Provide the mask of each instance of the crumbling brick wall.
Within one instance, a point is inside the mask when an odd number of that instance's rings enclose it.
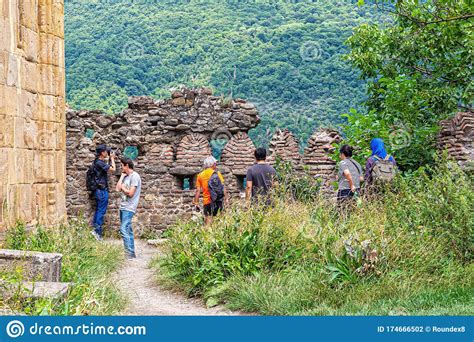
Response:
[[[441,128],[438,138],[438,146],[440,150],[447,150],[449,156],[458,162],[460,166],[468,170],[474,170],[474,112],[459,112],[451,119],[440,122]]]
[[[255,148],[246,133],[260,122],[254,105],[238,99],[226,104],[220,97],[212,96],[211,90],[203,88],[198,90],[186,90],[173,92],[172,99],[159,101],[146,97],[130,97],[128,108],[116,115],[106,115],[98,111],[67,111],[67,204],[68,212],[72,217],[83,213],[89,220],[93,214],[94,201],[88,199],[85,182],[85,175],[88,167],[94,159],[94,152],[97,144],[105,143],[117,150],[123,155],[136,148],[136,170],[142,177],[143,186],[142,194],[135,226],[142,230],[162,230],[180,218],[189,217],[193,210],[192,201],[197,174],[202,170],[202,161],[216,149],[224,148],[220,169],[224,175],[226,184],[233,198],[242,195],[244,170],[253,164],[253,152]],[[106,225],[117,228],[119,195],[112,190],[109,209],[106,218]],[[120,169],[111,177],[110,186],[113,190],[120,175]]]
[[[240,99],[225,102],[219,97],[213,96],[209,89],[185,90],[173,92],[171,99],[158,101],[148,97],[130,97],[128,108],[116,115],[106,115],[99,111],[67,111],[67,208],[70,216],[84,215],[89,221],[93,214],[95,203],[88,196],[85,183],[86,171],[94,159],[95,145],[105,143],[124,155],[135,148],[136,171],[141,174],[143,183],[142,196],[135,220],[138,231],[161,231],[180,218],[189,218],[193,212],[192,200],[194,195],[196,176],[202,169],[203,160],[217,150],[221,151],[219,169],[223,173],[226,186],[233,200],[243,198],[245,194],[245,178],[248,168],[254,164],[254,145],[247,133],[260,122],[255,105]],[[278,130],[271,141],[269,162],[274,164],[277,156],[284,161],[291,161],[299,172],[306,161],[311,173],[323,179],[328,186],[333,177],[336,165],[328,156],[331,144],[339,140],[337,133],[330,130],[319,130],[311,137],[305,155],[300,154],[298,140],[287,130]],[[113,191],[120,174],[119,169],[110,179],[111,194],[109,208],[106,218],[106,227],[118,230],[118,215],[119,195]]]
[[[0,4],[0,173],[0,232],[20,219],[28,225],[34,225],[38,223],[53,224],[63,221],[66,215],[65,200],[65,178],[66,140],[64,99],[65,85],[63,10],[63,1],[55,0],[33,0],[29,1],[13,0],[2,0]]]

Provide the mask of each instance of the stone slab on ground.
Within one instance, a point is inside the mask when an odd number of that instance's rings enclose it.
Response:
[[[27,282],[22,284],[25,291],[25,297],[30,298],[48,298],[55,299],[64,298],[67,294],[71,285],[70,283],[62,282]]]
[[[166,243],[167,239],[150,239],[152,240],[147,240],[147,244],[151,246],[160,246]]]
[[[57,299],[64,298],[67,294],[72,283],[62,282],[29,282],[9,283],[1,280],[0,285],[0,291],[3,297],[9,297],[14,295],[18,295],[23,298],[30,298],[37,299],[42,298]]]
[[[62,255],[55,253],[48,253],[29,251],[14,250],[0,249],[0,271],[8,271],[21,266],[24,270],[24,279],[30,281],[40,279],[47,282],[58,282],[60,279]]]

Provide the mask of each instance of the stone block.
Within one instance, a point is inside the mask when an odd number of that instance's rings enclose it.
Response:
[[[14,117],[8,116],[4,114],[0,114],[0,128],[1,126],[0,135],[0,148],[5,147],[13,147],[14,143]]]
[[[4,110],[6,115],[9,116],[19,116],[19,106],[17,102],[17,89],[13,87],[7,86],[6,85],[3,89],[4,99],[5,100],[4,105]]]
[[[39,45],[39,37],[38,33],[27,27],[22,26],[20,27],[21,41],[20,39],[21,48],[25,55],[26,60],[31,62],[38,63]],[[24,2],[29,2],[28,0]]]
[[[54,95],[53,74],[53,66],[51,65],[45,64],[41,64],[40,63],[39,68],[38,89],[40,93],[50,95]]]
[[[18,0],[19,16],[21,25],[30,29],[30,30],[37,31],[38,27],[37,26],[38,20],[37,16],[38,0]]]
[[[10,224],[17,221],[18,218],[19,220],[19,196],[18,185],[16,184],[12,184],[14,185],[9,185],[7,189],[7,203],[6,214],[8,218]]]
[[[157,239],[147,240],[147,244],[153,246],[158,247],[164,245],[168,240],[164,238],[160,239]]]
[[[13,118],[14,122],[14,146],[17,148],[24,148],[26,147],[25,142],[25,137],[26,139],[25,132],[25,119],[20,117],[15,117]]]
[[[38,7],[38,19],[39,31],[42,33],[47,33],[54,34],[53,17],[53,0],[39,0]]]
[[[29,148],[27,149],[32,149],[35,147],[38,135],[38,124],[34,121],[27,119],[28,120],[24,120],[23,127],[23,140],[24,142],[22,147]]]
[[[38,64],[32,62],[22,58],[21,63],[21,68],[20,66],[21,74],[22,88],[33,93],[37,93],[39,90],[39,86],[38,82],[39,76],[39,71]]]
[[[65,72],[64,68],[52,65],[40,64],[39,67],[39,83],[38,87],[40,92],[43,94],[57,96],[64,96],[65,92]]]
[[[64,67],[64,43],[63,39],[59,37],[52,34],[44,33],[39,33],[39,63]]]
[[[53,34],[61,38],[64,38],[64,6],[63,1],[65,0],[53,0],[52,15],[52,26]]]
[[[55,152],[43,151],[34,151],[34,167],[33,165],[34,173],[34,178],[35,182],[40,183],[45,183],[54,182],[56,178],[55,156]]]
[[[0,32],[2,32],[2,34],[0,34],[0,53],[2,52],[6,52],[8,47],[10,47],[11,43],[11,32],[10,25],[6,17],[2,17],[0,14]],[[2,6],[0,4],[0,11]],[[1,76],[0,78],[0,83],[1,81]]]
[[[56,150],[61,151],[65,151],[66,147],[66,128],[64,124],[62,123],[55,123],[54,125],[56,126],[55,130],[54,130],[56,134]]]
[[[0,249],[0,270],[9,270],[13,267],[22,267],[24,271],[24,279],[32,281],[39,280],[51,282],[59,282],[60,280],[62,255],[55,253],[48,253],[27,251],[13,250]]]
[[[2,0],[0,3],[0,18],[6,18],[9,13],[8,9],[9,9],[8,5],[9,5],[8,1],[4,1]]]
[[[57,142],[58,134],[57,129],[57,124],[53,122],[48,122],[42,121],[38,123],[38,132],[35,143],[35,149],[42,150],[42,151],[46,150],[51,151],[57,149]]]
[[[8,58],[8,54],[6,51],[2,51],[2,49],[1,44],[0,47],[0,87],[1,87],[6,84],[7,66]],[[0,44],[2,43],[1,36],[4,34],[2,33],[2,35],[0,35]],[[1,20],[0,18],[0,22],[1,24]],[[2,99],[0,96],[0,100]],[[3,32],[4,31],[0,31],[0,32]],[[1,25],[0,28],[1,30]]]
[[[16,149],[14,152],[14,167],[16,171],[14,175],[15,179],[15,183],[32,183],[33,181],[34,173],[33,175],[34,152],[33,150],[23,149]],[[11,180],[13,180],[13,176],[12,174]]]
[[[43,299],[41,298],[57,300],[62,298],[66,296],[69,290],[71,284],[63,282],[49,282],[37,281],[35,282],[30,282],[12,283],[0,282],[1,291],[5,297],[11,296],[13,294],[18,295],[22,298]]]
[[[18,87],[19,85],[20,58],[12,53],[8,54],[7,64],[7,68],[6,85],[9,86],[14,87]]]
[[[56,96],[60,96],[64,97],[65,96],[66,86],[65,79],[66,81],[65,68],[61,66],[54,66],[53,69],[53,73],[54,79],[53,79],[55,87],[54,88],[55,90],[54,95]]]
[[[186,103],[186,99],[183,97],[177,97],[179,98],[174,98],[172,101],[172,105],[175,106],[184,106]]]
[[[56,203],[55,207],[54,218],[56,221],[56,223],[61,223],[65,222],[67,217],[66,212],[67,212],[66,205],[66,195],[65,197],[66,189],[66,184],[63,180],[62,182],[58,183],[55,190],[56,190]]]
[[[3,185],[9,184],[11,178],[10,175],[10,171],[14,171],[15,169],[14,164],[14,160],[13,149],[9,148],[0,148],[0,174],[3,175],[0,179],[0,183],[5,184]]]
[[[56,99],[54,96],[50,95],[39,94],[38,97],[38,110],[35,114],[35,120],[50,121],[56,121],[55,107],[56,105]]]
[[[17,187],[19,202],[18,204],[19,208],[18,212],[18,216],[23,222],[27,222],[34,225],[35,214],[34,199],[33,194],[31,190],[31,184],[19,184]]]
[[[39,108],[39,95],[35,93],[25,90],[21,90],[20,98],[19,103],[19,115],[26,118],[30,120],[39,120],[38,116]]]

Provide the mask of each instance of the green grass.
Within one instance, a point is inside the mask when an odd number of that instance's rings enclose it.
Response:
[[[277,199],[274,208],[255,208],[248,210],[236,207],[217,219],[211,227],[204,227],[192,222],[182,223],[167,232],[166,254],[152,263],[161,277],[165,278],[171,286],[179,287],[191,296],[202,296],[210,306],[221,302],[232,309],[256,312],[267,315],[473,315],[474,272],[472,257],[474,218],[472,214],[474,203],[473,180],[451,164],[440,162],[439,166],[398,180],[391,188],[347,211],[341,212],[336,205],[321,196],[305,202]]]
[[[96,241],[90,233],[90,229],[84,221],[75,221],[65,225],[53,228],[45,228],[39,227],[29,233],[25,231],[24,225],[20,224],[8,231],[3,248],[59,253],[63,254],[62,264],[61,281],[74,283],[65,299],[57,300],[46,299],[36,300],[25,300],[15,296],[5,299],[3,305],[19,312],[23,312],[29,315],[109,315],[117,313],[124,307],[125,301],[118,289],[115,285],[111,276],[121,264],[123,257],[122,249],[118,246],[105,243],[101,244]],[[3,279],[12,282],[19,282],[22,278],[22,269],[9,273],[0,274]]]

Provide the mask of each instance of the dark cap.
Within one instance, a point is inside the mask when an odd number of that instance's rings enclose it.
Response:
[[[111,149],[112,148],[105,146],[107,145],[101,144],[103,145],[98,145],[96,148],[96,154],[99,155],[103,152],[106,151],[110,151]]]

